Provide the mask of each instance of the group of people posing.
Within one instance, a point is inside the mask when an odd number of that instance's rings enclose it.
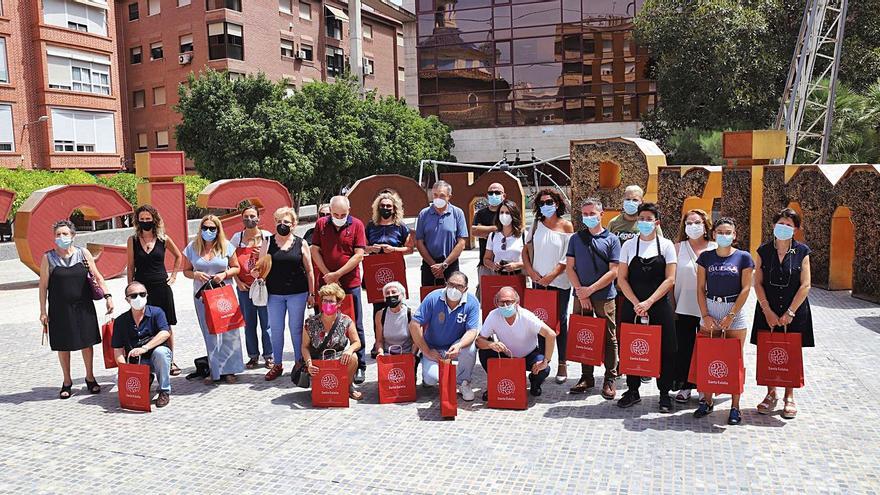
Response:
[[[464,211],[451,203],[452,187],[442,180],[433,184],[431,204],[419,212],[415,232],[405,225],[402,200],[390,190],[376,196],[367,226],[351,215],[347,197],[337,196],[320,208],[316,226],[302,238],[294,234],[298,218],[291,207],[274,211],[275,233],[260,229],[259,211],[253,206],[241,210],[241,228],[228,237],[216,215],[202,217],[196,238],[181,251],[165,233],[159,211],[147,204],[135,211],[135,232],[128,242],[129,258],[125,299],[132,308],[115,319],[112,341],[116,361],[149,364],[158,384],[157,407],[170,403],[171,376],[181,373],[173,358],[176,312],[171,287],[179,270],[193,281],[193,300],[208,357],[188,378],[204,377],[205,384],[232,383],[243,370],[265,366],[267,382],[283,376],[285,336],[288,330],[295,357],[289,375],[296,384],[319,371],[313,361],[331,354],[350,370],[350,398],[361,399],[366,366],[360,262],[366,255],[395,252],[421,255],[421,285],[437,287],[415,309],[407,307],[405,287],[397,280],[383,286],[384,301],[372,305],[375,342],[370,354],[415,353],[424,387],[438,384],[440,360],[456,359],[458,388],[463,400],[474,400],[471,377],[477,358],[487,370],[490,358],[526,358],[531,395],[540,397],[554,351],[559,353],[555,381],[561,385],[569,379],[566,358],[568,310],[606,320],[602,398],[617,399],[619,322],[648,323],[662,327],[659,411],[672,412],[672,402],[688,403],[696,387],[687,378],[697,334],[745,340],[749,324],[743,308],[753,286],[759,302],[752,324],[751,343],[757,343],[757,332],[778,327],[802,334],[803,347],[814,346],[808,294],[810,288],[809,247],[793,239],[801,221],[796,211],[785,209],[774,217],[774,238],[759,247],[756,258],[736,247],[737,227],[732,218],[713,219],[698,208],[683,214],[678,242],[663,237],[657,205],[643,202],[643,192],[637,185],[626,188],[621,213],[606,223],[602,201],[591,197],[580,203],[580,232],[565,217],[567,205],[556,189],[541,189],[534,198],[534,221],[527,229],[523,213],[497,182],[488,186],[487,205],[475,213],[471,234],[479,238],[478,274],[522,275],[535,288],[557,292],[559,327],[554,330],[521,305],[517,291],[505,286],[490,301],[481,301],[458,264],[469,235]],[[92,346],[100,342],[92,288],[104,290],[107,314],[113,314],[113,299],[89,251],[74,246],[75,226],[65,219],[54,225],[56,247],[43,256],[40,280],[41,319],[61,363],[64,378],[59,398],[71,397],[70,351],[82,350],[89,393],[101,392],[92,369]],[[201,292],[226,283],[235,284],[244,321],[246,362],[238,329],[216,335],[209,333]],[[650,379],[630,375],[617,405],[626,408],[641,402],[640,385]],[[580,377],[569,391],[581,395],[596,386],[592,366],[581,365]],[[712,394],[700,394],[694,417],[705,417],[715,408]],[[775,410],[780,396],[772,387],[756,410],[764,415]],[[797,412],[792,389],[784,390],[782,417],[794,418]],[[254,283],[264,284],[269,297],[262,307],[249,298]],[[732,398],[728,424],[742,422],[738,395]],[[342,304],[349,297],[353,305],[353,318],[343,313]],[[481,304],[494,307],[481,324]],[[174,261],[170,275],[165,268],[166,251]]]

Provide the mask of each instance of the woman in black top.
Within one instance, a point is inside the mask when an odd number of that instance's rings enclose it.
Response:
[[[176,279],[176,275],[181,266],[182,254],[171,238],[165,235],[164,224],[159,212],[151,205],[145,204],[135,210],[135,234],[128,239],[127,248],[128,261],[127,270],[127,284],[137,280],[146,287],[148,295],[147,304],[163,309],[170,326],[177,324],[172,286]],[[173,257],[173,267],[170,276],[165,267],[166,250]],[[175,376],[180,374],[180,368],[172,362],[170,374]],[[166,344],[174,352],[173,331]]]
[[[759,307],[755,314],[752,328],[751,343],[757,345],[757,333],[775,328],[786,328],[788,332],[796,332],[802,334],[802,347],[814,347],[812,320],[808,296],[811,286],[810,247],[793,239],[794,235],[801,224],[801,219],[796,211],[786,208],[774,217],[774,239],[758,248],[754,263],[761,268],[754,273],[755,289]],[[775,387],[768,387],[767,395],[757,407],[758,413],[769,414],[775,409],[778,399]],[[793,395],[793,388],[785,388],[783,418],[792,419],[796,417],[797,410]]]
[[[266,381],[271,381],[279,377],[283,372],[283,360],[285,317],[286,314],[295,354],[294,373],[302,366],[301,341],[306,304],[310,307],[314,305],[314,279],[309,248],[303,239],[293,234],[298,220],[293,208],[281,207],[275,213],[276,231],[262,247],[258,265],[265,266],[271,258],[271,265],[265,278],[268,295],[268,308],[274,363],[265,376]],[[258,277],[266,271],[258,268],[253,271],[253,277]]]

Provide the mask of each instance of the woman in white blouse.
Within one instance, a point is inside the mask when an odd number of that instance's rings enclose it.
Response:
[[[520,211],[514,202],[507,200],[500,205],[495,221],[496,231],[489,234],[483,264],[487,268],[497,273],[506,275],[522,273],[524,263],[522,253],[524,246],[524,237],[522,216]]]

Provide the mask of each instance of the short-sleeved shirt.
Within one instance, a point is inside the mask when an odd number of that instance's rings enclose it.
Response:
[[[518,306],[517,315],[512,325],[508,323],[498,308],[491,310],[483,324],[479,334],[483,337],[488,338],[494,335],[511,351],[513,357],[518,358],[525,357],[538,347],[538,336],[543,323],[536,315],[527,309]]]
[[[522,262],[522,252],[524,247],[525,233],[514,236],[505,236],[500,232],[494,232],[489,235],[487,248],[491,249],[494,257],[493,261],[498,264],[502,261],[513,262]]]
[[[416,229],[416,239],[423,241],[431,256],[437,259],[446,258],[452,251],[459,238],[468,238],[467,225],[463,211],[450,203],[444,212],[440,213],[432,206],[424,208],[419,214]]]
[[[309,336],[310,342],[309,351],[312,359],[323,359],[323,351],[330,350],[338,353],[343,351],[348,346],[349,342],[347,331],[352,322],[351,318],[339,312],[329,331],[325,332],[325,328],[323,323],[321,314],[313,315],[307,318],[304,325],[305,329]],[[327,345],[322,349],[320,348],[322,343],[330,334]],[[327,357],[330,357],[329,352]]]
[[[742,280],[741,275],[743,271],[749,268],[754,268],[754,261],[748,252],[736,249],[728,257],[722,257],[717,254],[717,250],[713,249],[702,252],[697,260],[697,264],[703,267],[706,271],[706,283],[707,297],[724,297],[738,295],[742,289]]]
[[[410,232],[410,228],[403,224],[378,225],[370,221],[366,227],[366,233],[367,245],[380,244],[386,244],[395,247],[403,247],[405,244]]]
[[[626,219],[623,214],[619,214],[611,220],[607,226],[607,230],[618,237],[622,246],[625,242],[638,236],[639,232],[637,225],[638,220],[637,218],[631,221],[627,220]],[[659,225],[656,228],[658,235],[662,236],[663,234],[662,230]]]
[[[581,284],[585,286],[593,284],[609,271],[609,263],[619,263],[621,247],[618,237],[603,229],[599,234],[587,236],[588,242],[584,241],[581,232],[576,233],[570,239],[566,256],[574,259],[576,273]],[[615,284],[613,280],[610,284],[594,293],[596,297],[607,300],[615,299],[617,293]]]
[[[627,241],[622,245],[620,253],[620,262],[629,265],[635,256],[637,249],[639,257],[645,259],[654,257],[658,255],[658,242],[656,238],[649,241],[641,240],[639,236]],[[660,250],[667,264],[673,263],[677,263],[677,255],[674,245],[670,240],[658,235]]]
[[[498,211],[493,211],[488,207],[484,207],[476,212],[474,216],[473,223],[474,226],[494,226]],[[479,251],[478,266],[483,266],[483,261],[487,245],[487,238],[478,237]]]
[[[424,326],[424,339],[431,349],[444,350],[460,339],[469,330],[479,330],[480,316],[480,308],[479,303],[475,297],[469,293],[464,296],[455,309],[450,310],[445,298],[445,288],[434,291],[427,295],[413,315],[413,320]]]
[[[215,253],[210,259],[203,258],[197,251],[196,246],[196,241],[191,241],[184,250],[183,254],[191,263],[194,271],[200,271],[212,276],[220,273],[229,268],[229,258],[234,257],[235,253],[234,247],[231,243],[227,242],[224,250],[226,255],[222,256]],[[197,293],[203,287],[204,283],[194,278],[193,281],[193,294]]]
[[[344,226],[338,229],[332,221],[332,216],[324,217],[317,220],[313,234],[312,245],[317,246],[320,250],[324,263],[329,270],[336,271],[346,264],[355,254],[356,248],[366,248],[365,227],[359,219],[349,215]],[[349,289],[361,286],[360,267],[356,266],[355,268],[341,277],[339,284],[344,289]]]
[[[139,324],[135,325],[132,310],[123,313],[116,318],[113,323],[113,333],[111,343],[113,348],[120,348],[125,350],[126,355],[134,348],[141,347],[146,344],[161,331],[171,331],[164,312],[160,307],[147,305],[144,310],[144,316]],[[148,359],[152,355],[152,350],[143,356]],[[161,346],[167,346],[167,339]]]

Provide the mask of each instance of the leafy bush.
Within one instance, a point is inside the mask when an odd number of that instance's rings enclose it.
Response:
[[[108,175],[98,177],[98,183],[117,191],[133,206],[137,204],[137,184],[146,181],[138,177],[134,174],[130,173],[116,173],[118,174]]]
[[[191,219],[194,218],[199,218],[204,215],[204,210],[197,206],[197,200],[200,192],[212,182],[198,175],[186,175],[184,176],[179,176],[174,179],[175,182],[181,182],[185,184],[186,194],[185,194],[187,210],[187,217]]]
[[[22,204],[34,191],[55,185],[84,184],[97,184],[96,178],[89,173],[79,170],[67,170],[60,172],[52,172],[43,170],[7,169],[0,169],[0,188],[10,189],[16,192],[16,197],[12,206],[12,216],[16,213]]]

